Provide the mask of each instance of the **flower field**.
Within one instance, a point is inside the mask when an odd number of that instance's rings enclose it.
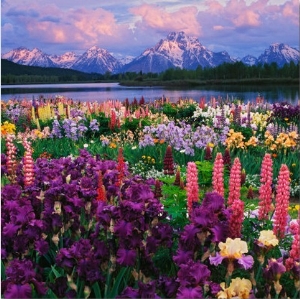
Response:
[[[268,104],[258,100],[254,103],[242,103],[238,101],[180,99],[174,104],[163,98],[147,104],[143,98],[134,101],[78,102],[60,97],[48,99],[41,98],[31,100],[1,102],[1,295],[5,298],[297,298],[300,293],[299,205],[300,189],[299,153],[300,107],[285,103]]]

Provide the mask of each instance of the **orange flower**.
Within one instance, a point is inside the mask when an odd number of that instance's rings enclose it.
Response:
[[[277,156],[276,152],[275,154],[274,152],[272,155],[273,158],[276,158]]]

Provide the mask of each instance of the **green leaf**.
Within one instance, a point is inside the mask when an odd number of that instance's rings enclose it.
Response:
[[[95,282],[92,286],[92,288],[94,292],[95,298],[100,298],[98,299],[102,298],[101,293],[101,292],[98,282]]]
[[[53,272],[56,278],[63,276],[51,265],[52,272]]]
[[[108,295],[107,298],[114,298],[118,295],[120,284],[123,278],[126,274],[129,271],[130,267],[124,267],[126,268],[122,268],[118,274],[114,282],[113,286],[111,290],[107,295]]]
[[[2,281],[6,279],[5,266],[2,260],[1,263],[1,279]]]
[[[46,298],[58,298],[53,291],[49,288],[46,294]]]

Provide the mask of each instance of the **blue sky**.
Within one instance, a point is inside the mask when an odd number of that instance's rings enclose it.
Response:
[[[70,50],[80,55],[94,45],[105,49],[118,58],[122,56],[138,56],[146,49],[155,45],[160,39],[164,39],[170,32],[184,31],[187,35],[198,38],[201,44],[210,50],[216,52],[225,50],[233,57],[243,57],[250,53],[257,57],[272,43],[285,43],[292,47],[299,49],[299,0],[206,0],[160,1],[156,0],[142,1],[132,0],[128,1],[114,0],[103,1],[97,0],[46,0],[1,0],[1,54],[22,46],[31,50],[36,47],[48,54],[62,54]]]

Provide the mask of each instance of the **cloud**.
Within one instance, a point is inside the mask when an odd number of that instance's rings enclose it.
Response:
[[[294,0],[289,2],[288,2],[283,5],[282,15],[287,18],[288,18],[295,24],[299,26],[299,0]]]
[[[28,48],[38,47],[48,53],[61,54],[66,51],[73,51],[80,53],[94,45],[104,48],[111,52],[136,56],[148,48],[154,46],[160,39],[164,38],[172,31],[184,31],[188,35],[198,37],[200,42],[209,49],[218,51],[225,50],[236,55],[243,53],[247,54],[253,50],[257,53],[264,50],[272,42],[283,42],[293,46],[299,46],[299,5],[298,0],[209,0],[204,1],[194,0],[155,0],[142,2],[138,0],[127,1],[113,0],[103,2],[98,0],[83,1],[61,0],[52,0],[50,5],[43,1],[25,0],[19,1],[7,0],[2,2],[1,20],[2,26],[2,49],[10,50],[14,47],[24,46]]]
[[[201,35],[201,27],[197,19],[198,10],[195,6],[183,7],[178,10],[174,12],[168,12],[160,7],[147,4],[145,4],[129,9],[134,15],[138,16],[142,19],[136,23],[136,27],[140,27],[144,29],[144,30],[151,29],[157,30],[163,32],[179,31],[183,31],[187,34],[194,35],[198,36]]]

